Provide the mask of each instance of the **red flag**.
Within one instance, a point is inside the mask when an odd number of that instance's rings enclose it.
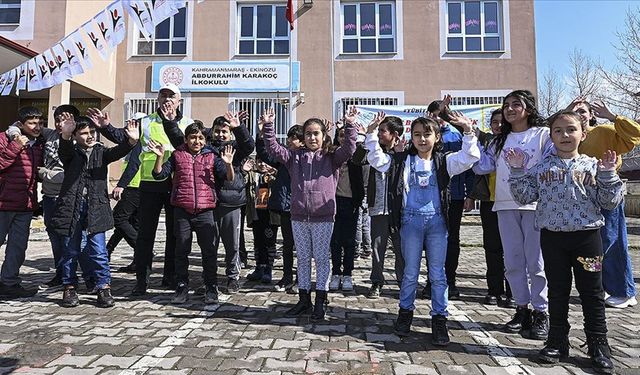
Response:
[[[293,2],[292,0],[288,0],[286,11],[286,18],[290,24],[290,30],[293,30],[294,28],[294,19]]]

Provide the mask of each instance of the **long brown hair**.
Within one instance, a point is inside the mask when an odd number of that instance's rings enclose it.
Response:
[[[323,136],[323,140],[322,151],[323,154],[330,153],[334,152],[336,148],[332,141],[330,136],[328,134],[327,129],[324,123],[321,119],[317,118],[308,118],[303,124],[302,129],[303,137],[305,137],[304,135],[308,126],[315,124],[319,125]]]

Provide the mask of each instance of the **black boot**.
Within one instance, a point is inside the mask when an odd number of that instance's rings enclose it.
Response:
[[[516,309],[516,312],[513,317],[504,327],[504,331],[508,333],[517,333],[526,330],[530,329],[531,321],[531,310],[526,307],[522,307],[518,306]]]
[[[327,291],[320,290],[316,290],[315,303],[314,309],[310,319],[313,321],[321,321],[325,319],[325,305],[327,305],[328,298],[327,297]]]
[[[397,319],[394,325],[396,335],[403,337],[409,336],[413,317],[413,310],[409,310],[400,308]]]
[[[546,340],[548,336],[549,328],[549,317],[547,313],[543,311],[534,310],[531,314],[531,325],[529,333],[528,338],[534,340]]]
[[[587,340],[586,345],[588,345],[588,354],[590,357],[593,370],[599,373],[612,374],[614,373],[614,365],[611,359],[611,353],[606,334],[599,334],[586,332]]]
[[[440,315],[436,315],[432,317],[432,344],[435,346],[446,346],[450,343],[450,339],[448,333],[448,329],[446,324],[447,320],[446,316]]]
[[[287,311],[285,315],[289,317],[296,317],[304,314],[308,314],[312,312],[313,306],[311,300],[310,292],[306,290],[299,289],[299,300],[295,306]]]
[[[539,352],[538,359],[545,363],[556,363],[568,357],[569,353],[569,342],[568,337],[569,327],[556,326],[552,326],[549,330],[548,338],[545,343],[545,347]]]

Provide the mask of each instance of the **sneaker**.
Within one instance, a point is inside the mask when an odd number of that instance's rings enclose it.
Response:
[[[52,279],[45,284],[47,287],[48,288],[52,288],[62,286],[62,277],[59,275],[55,275]]]
[[[227,294],[234,294],[238,292],[240,288],[239,283],[240,282],[236,279],[228,279],[227,286]]]
[[[610,307],[622,309],[627,307],[631,307],[637,305],[637,300],[635,296],[629,297],[617,297],[611,296],[605,300],[605,304]]]
[[[99,289],[97,292],[97,307],[105,308],[109,308],[114,306],[115,305],[115,301],[111,293],[111,288],[109,287],[104,287],[106,288]]]
[[[0,296],[6,299],[28,298],[34,296],[38,291],[34,289],[25,289],[22,285],[18,284],[10,286],[4,284],[0,284]]]
[[[205,304],[215,304],[219,303],[219,295],[217,286],[211,286],[206,288],[206,291],[204,296],[204,300]]]
[[[369,290],[367,294],[367,298],[372,299],[376,299],[380,297],[382,285],[374,283]]]
[[[136,266],[133,262],[128,265],[123,267],[119,267],[117,270],[118,272],[127,273],[136,273]]]
[[[260,281],[264,274],[265,265],[257,265],[254,271],[246,276],[247,280],[252,281]]]
[[[531,310],[526,307],[517,307],[516,312],[511,320],[507,322],[503,330],[508,333],[517,333],[525,329],[530,329],[531,314]]]
[[[498,306],[504,308],[516,308],[517,306],[514,299],[511,297],[507,297],[506,295],[502,295],[498,297]]]
[[[344,276],[342,280],[342,290],[348,292],[353,291],[354,288],[353,285],[352,277],[350,276]]]
[[[531,327],[527,338],[534,340],[547,340],[548,336],[549,326],[549,317],[547,313],[543,311],[534,310],[531,315]]]
[[[486,295],[483,301],[483,304],[488,305],[497,305],[498,303],[498,299],[496,296],[490,295]]]
[[[442,315],[436,315],[432,317],[432,344],[435,346],[445,346],[449,345],[450,341],[447,325],[446,326],[447,318]]]
[[[205,285],[202,285],[200,286],[194,290],[193,295],[196,296],[204,296],[206,293],[206,289]]]
[[[332,291],[334,291],[339,290],[342,279],[343,278],[339,275],[332,275],[331,280],[329,285],[329,289]]]
[[[189,289],[187,284],[185,283],[179,283],[175,293],[171,300],[172,305],[173,304],[183,304],[187,302]]]
[[[261,278],[261,283],[266,284],[271,284],[272,282],[272,268],[268,266],[264,267],[264,272]]]
[[[279,280],[275,286],[275,290],[279,292],[283,292],[292,287],[294,284],[292,280],[288,278],[283,277],[283,278]]]
[[[460,298],[460,292],[456,285],[454,284],[450,284],[448,290],[448,300],[459,300]]]
[[[409,336],[413,317],[413,310],[408,310],[400,308],[397,319],[394,324],[394,331],[397,336],[404,337]]]
[[[65,288],[63,293],[63,297],[61,305],[63,307],[69,308],[73,307],[77,307],[80,303],[78,295],[75,287],[70,286]]]
[[[141,282],[137,282],[136,285],[132,291],[131,294],[132,297],[138,297],[143,296],[147,294],[147,287],[146,283]]]

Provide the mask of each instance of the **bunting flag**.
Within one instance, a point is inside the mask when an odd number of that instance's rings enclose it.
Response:
[[[151,12],[154,26],[156,26],[166,19],[178,13],[178,11],[173,5],[171,0],[147,0],[147,3]]]
[[[7,82],[8,72],[4,73],[0,76],[0,96]]]
[[[4,96],[10,95],[11,92],[13,88],[16,76],[15,70],[16,69],[12,70],[7,73],[6,72],[7,76],[6,84],[3,89],[1,95]]]
[[[171,2],[172,6],[176,11],[176,14],[179,9],[184,8],[187,6],[187,0],[175,0]]]
[[[111,21],[112,36],[113,48],[125,40],[126,34],[126,29],[124,17],[124,12],[122,2],[119,0],[117,0],[108,6],[105,13],[108,13],[109,17]]]
[[[36,64],[37,64],[40,76],[40,89],[45,89],[50,88],[53,84],[51,79],[51,75],[46,60],[43,55],[39,55],[35,57]]]
[[[69,65],[71,76],[79,75],[84,73],[84,69],[80,61],[80,57],[78,55],[77,49],[73,41],[68,37],[62,41],[60,45],[63,50]]]
[[[106,9],[105,11],[99,13],[94,17],[93,21],[103,39],[106,43],[108,54],[111,52],[111,48],[118,46],[114,41],[113,32],[111,17]]]
[[[88,37],[91,43],[99,53],[101,57],[104,61],[107,61],[110,51],[110,50],[105,41],[100,35],[97,30],[95,19],[94,19],[84,24],[82,27],[84,31]]]
[[[63,48],[60,44],[56,44],[50,49],[53,53],[55,60],[59,67],[60,73],[64,80],[72,79],[73,75],[71,71],[69,62],[66,57],[65,52]]]
[[[135,23],[139,31],[140,31],[147,41],[150,41],[151,36],[154,34],[154,24],[149,11],[143,0],[123,0],[124,5],[129,13],[130,17]]]
[[[82,63],[86,69],[92,69],[93,65],[90,55],[80,30],[76,30],[75,32],[71,34],[68,38],[73,44],[78,52],[77,56]],[[66,39],[62,41],[64,45]]]
[[[42,55],[44,56],[48,68],[50,73],[52,86],[57,85],[65,81],[65,80],[60,71],[59,67],[51,49],[47,49]]]
[[[17,77],[16,88],[16,94],[19,95],[19,91],[22,90],[26,89],[27,77],[27,71],[28,69],[27,62],[26,62],[17,67],[16,70]]]
[[[42,88],[39,71],[38,65],[35,58],[30,59],[27,64],[28,67],[27,72],[28,92],[37,91]]]
[[[290,25],[290,30],[294,30],[294,17],[293,2],[292,0],[288,0],[286,10],[285,12],[286,18]]]

